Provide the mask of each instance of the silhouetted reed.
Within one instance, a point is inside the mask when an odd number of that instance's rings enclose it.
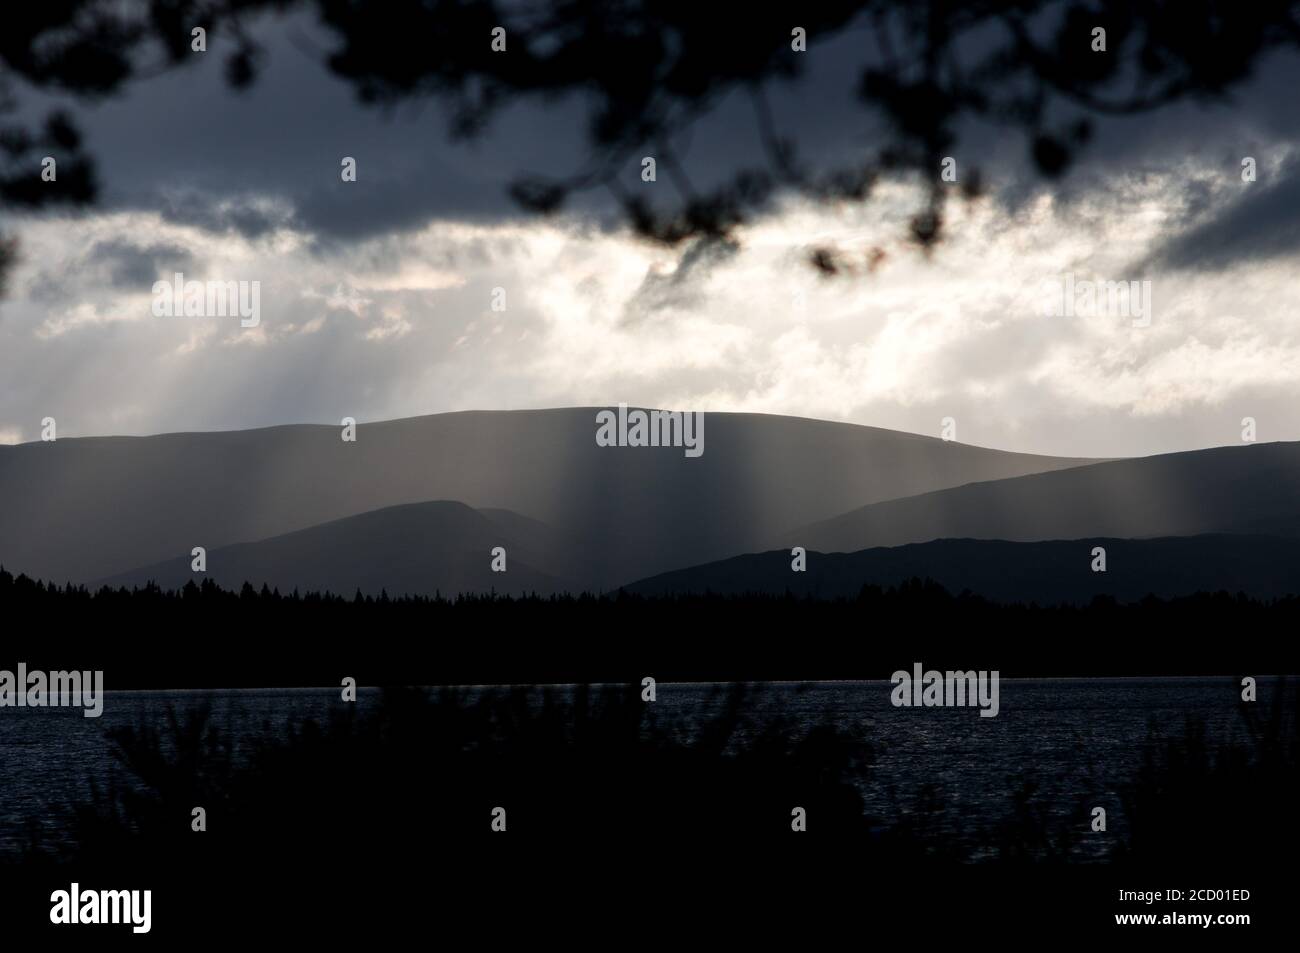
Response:
[[[865,771],[871,748],[840,730],[824,726],[797,733],[785,717],[751,718],[746,686],[733,687],[720,711],[693,730],[657,715],[639,698],[640,687],[575,687],[570,698],[555,689],[439,690],[389,689],[363,712],[340,703],[324,721],[308,719],[232,743],[201,706],[181,717],[169,711],[167,736],[146,724],[110,733],[124,777],[107,786],[93,786],[91,799],[70,811],[70,843],[57,853],[61,859],[93,860],[111,856],[177,864],[234,865],[262,855],[360,854],[378,859],[444,850],[451,844],[492,837],[491,810],[504,806],[509,833],[564,845],[599,845],[625,838],[709,838],[790,833],[793,807],[804,807],[820,831],[860,835],[868,830],[861,797],[849,780]],[[206,832],[191,831],[191,809],[206,809]]]
[[[1300,693],[1291,679],[1279,682],[1269,702],[1242,702],[1239,707],[1245,737],[1212,743],[1200,718],[1188,718],[1183,736],[1162,741],[1148,740],[1138,775],[1122,790],[1124,810],[1132,832],[1118,847],[1116,858],[1136,862],[1239,864],[1256,848],[1268,846],[1270,855],[1293,858],[1300,847],[1300,828],[1295,809],[1300,802]]]
[[[474,842],[491,853],[491,809],[504,806],[508,832],[556,850],[597,850],[617,844],[654,845],[788,836],[795,806],[807,810],[808,832],[827,841],[849,837],[857,863],[971,862],[1036,863],[1229,858],[1249,842],[1296,846],[1297,756],[1295,693],[1280,685],[1265,709],[1243,704],[1244,735],[1212,745],[1197,720],[1176,740],[1148,739],[1140,772],[1120,789],[1120,810],[1110,812],[1108,835],[1090,833],[1087,795],[1066,812],[1047,802],[1030,771],[1008,779],[1003,818],[955,818],[941,779],[893,794],[893,817],[868,817],[859,788],[873,773],[874,752],[865,739],[828,723],[798,730],[788,715],[759,706],[762,689],[737,684],[700,720],[664,715],[639,699],[639,686],[438,690],[390,689],[360,707],[339,703],[324,720],[305,719],[233,739],[215,725],[206,706],[167,716],[165,731],[147,723],[110,733],[122,774],[70,810],[66,845],[31,843],[28,862],[129,860],[232,870],[259,857],[350,857],[385,863],[438,854]],[[191,810],[205,808],[207,831],[191,831]]]

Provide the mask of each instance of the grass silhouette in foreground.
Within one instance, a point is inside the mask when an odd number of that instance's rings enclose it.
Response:
[[[1056,863],[1098,859],[1082,845],[1090,837],[1087,792],[1066,812],[1055,811],[1033,788],[1008,778],[1003,819],[976,818],[959,842],[943,833],[948,803],[926,784],[900,794],[894,817],[869,817],[854,782],[876,769],[872,744],[827,721],[800,731],[783,713],[757,715],[754,686],[734,685],[717,713],[690,729],[641,702],[637,688],[578,686],[569,699],[550,689],[532,697],[525,688],[480,691],[388,689],[372,709],[341,706],[324,723],[310,720],[236,740],[216,729],[204,707],[170,715],[167,732],[143,724],[111,734],[125,777],[69,809],[66,844],[31,843],[24,862],[34,866],[115,859],[165,869],[236,870],[261,856],[328,859],[343,850],[354,862],[395,863],[474,843],[476,852],[493,851],[490,810],[505,806],[508,832],[572,849],[789,837],[793,806],[806,808],[809,832],[828,841],[849,837],[858,865],[972,861]],[[1238,864],[1262,843],[1285,853],[1300,845],[1294,807],[1300,793],[1297,692],[1282,681],[1265,711],[1243,704],[1244,738],[1211,745],[1195,720],[1175,741],[1147,740],[1144,767],[1121,791],[1124,821],[1111,814],[1110,859],[1132,863]],[[191,832],[191,808],[206,808],[207,832]]]

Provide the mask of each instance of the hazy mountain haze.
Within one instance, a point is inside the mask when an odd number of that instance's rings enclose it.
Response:
[[[246,581],[290,592],[331,592],[348,596],[357,590],[369,595],[454,595],[458,593],[549,594],[575,588],[577,554],[568,550],[546,526],[505,511],[477,511],[456,502],[440,501],[391,507],[334,521],[259,542],[222,547],[208,554],[208,576],[223,587],[237,589]],[[166,589],[178,589],[194,578],[189,555],[185,555],[96,582],[115,586],[141,586],[152,581]],[[507,572],[493,573],[490,567],[490,552],[499,545],[507,550]]]
[[[665,570],[755,550],[774,534],[871,503],[922,492],[1077,465],[1088,461],[1008,453],[868,427],[773,415],[705,414],[704,455],[688,459],[681,448],[617,448],[596,446],[596,407],[538,411],[462,412],[359,425],[356,443],[343,442],[339,426],[297,425],[243,431],[65,439],[0,448],[0,498],[23,502],[0,510],[0,561],[17,571],[62,582],[99,579],[189,554],[194,545],[208,549],[266,539],[346,517],[403,504],[453,500],[474,508],[502,508],[545,524],[589,549],[598,570],[588,582],[607,587]]]
[[[789,532],[772,541],[772,547],[800,545],[825,552],[845,552],[946,538],[970,538],[1026,541],[1096,537],[1148,537],[1218,533],[1294,533],[1300,511],[1300,443],[1271,443],[1218,448],[1098,463],[1070,470],[978,483],[874,504]]]

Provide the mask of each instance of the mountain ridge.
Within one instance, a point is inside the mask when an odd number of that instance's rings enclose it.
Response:
[[[793,572],[791,551],[779,550],[745,555],[654,576],[628,585],[625,590],[638,595],[702,594],[733,595],[790,593],[825,598],[854,598],[864,585],[890,587],[918,578],[931,580],[954,594],[969,591],[997,603],[1085,604],[1100,595],[1131,603],[1150,595],[1166,599],[1206,592],[1242,592],[1260,599],[1300,594],[1300,537],[1207,534],[1196,536],[1147,539],[1097,538],[1016,542],[1003,540],[945,539],[843,553],[806,552],[806,571]],[[1105,549],[1106,571],[1094,573],[1095,548]]]
[[[758,549],[771,535],[872,502],[989,479],[1078,465],[1092,460],[1014,454],[853,424],[769,415],[708,413],[703,457],[685,458],[680,448],[598,447],[595,407],[552,410],[466,411],[356,425],[356,443],[343,442],[340,429],[327,425],[282,425],[254,430],[190,432],[139,437],[78,437],[6,447],[0,455],[0,499],[23,501],[0,509],[0,560],[30,576],[78,582],[109,577],[173,558],[201,545],[211,552],[220,547],[269,538],[396,505],[454,499],[474,509],[501,508],[541,522],[590,547],[593,575],[581,584],[600,589],[669,569]]]
[[[1188,451],[1086,464],[1073,468],[968,484],[861,506],[838,516],[806,525],[769,539],[765,549],[798,545],[824,552],[854,552],[875,546],[895,546],[947,538],[997,539],[1022,542],[1107,536],[1126,538],[1199,535],[1208,533],[1259,534],[1274,526],[1290,536],[1300,530],[1300,442],[1276,442]]]
[[[239,589],[244,583],[290,592],[331,592],[350,596],[355,590],[375,597],[386,591],[390,596],[472,593],[529,594],[550,595],[573,587],[562,578],[535,565],[556,560],[556,543],[539,538],[548,528],[526,525],[518,515],[499,510],[495,517],[455,501],[430,501],[425,503],[403,504],[341,519],[262,540],[234,544],[206,552],[206,571],[193,572],[189,554],[91,582],[91,587],[141,587],[152,582],[164,589],[181,589],[187,581],[209,578],[227,588]],[[493,549],[505,549],[505,572],[492,572]],[[520,535],[526,527],[531,536]]]

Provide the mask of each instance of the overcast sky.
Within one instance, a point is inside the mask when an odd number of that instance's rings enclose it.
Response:
[[[1230,103],[1108,122],[1064,183],[1046,185],[1026,166],[1022,140],[994,130],[971,128],[954,151],[960,176],[977,165],[995,188],[989,198],[953,207],[947,241],[928,259],[902,240],[919,195],[908,183],[886,184],[864,205],[830,208],[789,200],[726,247],[667,251],[629,236],[595,197],[558,219],[521,216],[504,189],[521,172],[571,173],[585,156],[578,103],[512,109],[481,142],[449,144],[441,111],[432,103],[385,113],[364,106],[319,63],[331,40],[304,20],[263,21],[269,67],[250,92],[235,95],[222,84],[220,57],[211,55],[93,109],[77,109],[105,191],[94,211],[73,217],[5,218],[22,255],[0,307],[0,443],[38,440],[42,417],[55,416],[61,437],[381,419],[457,410],[627,404],[801,415],[939,435],[942,418],[954,417],[961,442],[1059,455],[1136,455],[1240,442],[1242,417],[1255,417],[1260,441],[1300,439],[1300,126],[1293,120],[1300,62],[1274,57]],[[852,36],[834,45],[811,43],[807,78],[774,98],[779,123],[813,156],[850,156],[874,135],[851,99],[859,60]],[[245,329],[236,318],[154,317],[151,285],[180,271],[187,279],[261,282],[261,326]],[[1118,314],[1044,315],[1042,286],[1070,272],[1079,280],[1150,280],[1153,312],[1148,328]],[[759,146],[747,103],[726,102],[694,131],[685,155],[692,178],[705,183]],[[807,264],[808,249],[826,243],[888,252],[873,274],[824,279]],[[358,182],[340,182],[341,157],[357,157]],[[1257,159],[1258,182],[1242,183],[1241,157]],[[628,188],[670,189],[668,182],[642,183],[630,162]],[[492,311],[493,288],[505,289],[505,311]]]

